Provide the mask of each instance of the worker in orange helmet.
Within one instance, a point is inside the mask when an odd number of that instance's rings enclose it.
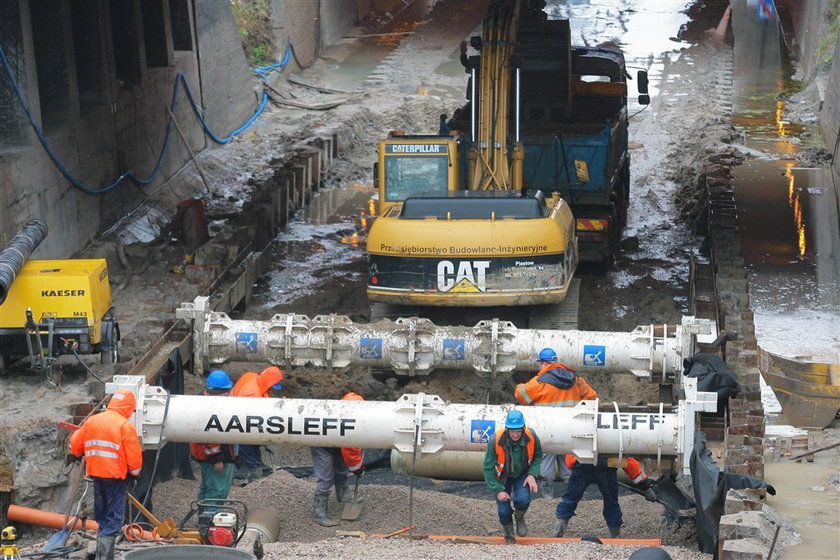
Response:
[[[260,373],[249,372],[243,373],[234,385],[230,392],[230,396],[241,397],[261,397],[265,398],[270,396],[271,391],[281,391],[284,376],[281,370],[275,366],[269,366]],[[237,478],[245,479],[250,482],[263,477],[263,464],[259,445],[240,444],[239,449],[239,455],[242,461],[242,472],[237,473]]]
[[[315,490],[313,516],[316,522],[323,526],[330,527],[338,525],[338,521],[329,518],[328,511],[329,496],[331,488],[335,486],[336,495],[339,503],[350,503],[354,500],[350,492],[347,480],[349,473],[361,479],[364,472],[363,452],[361,448],[342,448],[310,447],[314,472],[317,480]],[[351,390],[345,392],[340,400],[357,401],[364,401],[363,397]]]
[[[598,394],[573,369],[559,362],[555,351],[551,348],[542,348],[536,360],[540,369],[536,375],[526,383],[516,385],[514,396],[521,404],[536,406],[569,407],[574,406],[581,400],[594,400]],[[541,489],[545,497],[553,498],[553,483],[558,477],[566,483],[571,475],[562,455],[544,454],[540,469]]]
[[[84,456],[86,463],[86,473],[94,482],[94,516],[99,526],[96,544],[96,560],[113,560],[115,541],[122,527],[125,511],[129,478],[135,479],[140,475],[142,464],[142,449],[135,428],[128,420],[136,410],[136,398],[130,390],[119,389],[112,396],[106,410],[87,419],[79,429],[72,434],[69,441],[71,454],[76,457]]]

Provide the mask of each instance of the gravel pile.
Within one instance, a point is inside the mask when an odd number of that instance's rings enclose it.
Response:
[[[491,545],[440,543],[394,538],[386,540],[336,537],[336,530],[361,531],[368,535],[390,533],[409,525],[409,487],[372,485],[362,481],[360,496],[364,501],[362,516],[355,522],[342,522],[338,528],[321,527],[312,521],[312,500],[315,479],[300,479],[285,471],[278,471],[270,476],[242,487],[233,487],[230,498],[245,501],[250,509],[274,511],[282,519],[278,543],[266,544],[266,558],[311,557],[357,557],[362,558],[403,557],[465,558],[480,555],[492,558],[511,556],[511,548]],[[413,533],[422,534],[484,536],[501,534],[494,503],[488,494],[487,499],[468,498],[430,490],[414,489],[413,521],[417,528]],[[663,508],[634,495],[620,497],[625,519],[622,535],[629,538],[660,538],[674,558],[689,559],[708,557],[696,551],[693,523],[665,525],[661,523]],[[162,518],[171,516],[179,522],[197,493],[198,481],[174,480],[157,485],[154,496],[154,513]],[[532,557],[627,558],[629,548],[580,543],[572,545],[538,545],[514,549]],[[567,537],[591,536],[606,537],[608,533],[601,512],[601,500],[584,500],[570,523]],[[537,498],[533,502],[527,518],[531,536],[550,536],[555,519],[554,512],[558,499]],[[340,518],[341,507],[332,496],[330,506],[330,517]]]

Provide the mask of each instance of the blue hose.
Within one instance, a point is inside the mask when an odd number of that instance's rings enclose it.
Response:
[[[291,45],[290,40],[287,44],[285,52],[283,59],[277,63],[271,65],[254,68],[254,72],[262,78],[267,79],[266,72],[285,66],[289,60]]]
[[[19,86],[2,46],[0,44],[0,60],[23,110],[39,141],[56,167],[67,180],[76,188],[89,195],[99,195],[110,191],[126,178],[131,179],[134,183],[142,185],[151,183],[160,171],[168,147],[173,126],[173,121],[171,117],[167,118],[166,130],[161,149],[152,173],[147,178],[140,178],[132,172],[125,172],[108,185],[98,189],[93,189],[86,186],[67,170],[52,149],[42,131],[35,120]],[[210,129],[202,115],[184,75],[180,72],[176,75],[170,107],[173,116],[176,112],[178,88],[182,82],[196,118],[201,124],[203,129],[214,142],[221,144],[226,144],[253,124],[265,108],[268,100],[268,95],[264,91],[260,105],[254,114],[240,127],[224,138],[217,137]]]

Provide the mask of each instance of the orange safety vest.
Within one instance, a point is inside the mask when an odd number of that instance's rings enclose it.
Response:
[[[216,462],[234,462],[236,458],[234,451],[233,445],[228,444],[210,443],[193,443],[189,443],[191,456],[198,462],[208,462],[210,458],[223,453]]]
[[[624,458],[621,467],[634,484],[638,484],[648,478],[646,474],[637,460],[633,458]],[[578,460],[571,453],[565,456],[565,463],[571,471],[574,467]]]
[[[347,467],[351,472],[355,472],[362,468],[363,464],[362,448],[341,448],[342,459]],[[359,395],[353,392],[349,392],[343,396],[341,400],[363,401],[364,399]]]
[[[539,377],[553,369],[565,369],[574,372],[571,368],[559,363],[552,363],[543,368],[531,379],[526,383],[517,385],[515,392],[516,399],[521,403],[527,405],[566,407],[575,406],[580,400],[593,400],[598,397],[596,391],[590,387],[582,377],[576,375],[573,384],[569,389],[563,389],[549,383],[539,381]]]
[[[128,475],[139,476],[142,465],[142,449],[134,426],[128,422],[136,407],[136,401],[132,392],[121,388],[112,397],[105,412],[92,416],[76,431],[70,437],[70,452],[79,456],[84,454],[86,463],[86,472],[88,476],[102,478],[124,480]]]
[[[258,374],[251,372],[246,372],[237,380],[230,392],[230,396],[247,397],[267,397],[271,387],[284,379],[282,371],[277,366],[270,366]]]
[[[496,474],[497,480],[502,480],[509,468],[507,460],[505,447],[500,443],[502,438],[506,433],[506,429],[496,434],[495,448],[497,460],[496,468]],[[526,427],[523,434],[526,444],[527,467],[530,467],[535,454],[535,438],[531,429]]]

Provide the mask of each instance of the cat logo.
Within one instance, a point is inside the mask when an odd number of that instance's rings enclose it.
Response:
[[[437,266],[437,287],[440,292],[448,292],[471,293],[484,292],[486,288],[486,273],[490,265],[490,261],[461,261],[457,263],[445,260],[439,262]]]

